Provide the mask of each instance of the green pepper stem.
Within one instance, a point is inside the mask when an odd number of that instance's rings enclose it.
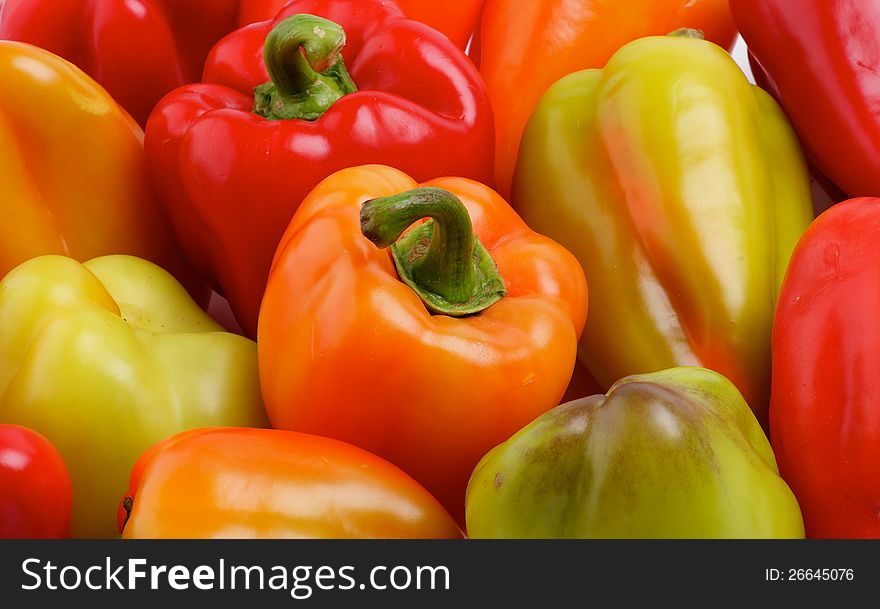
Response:
[[[367,201],[361,207],[360,220],[362,234],[380,248],[390,247],[400,279],[412,288],[432,312],[454,316],[470,315],[484,310],[505,296],[506,292],[503,280],[491,256],[474,234],[470,217],[464,205],[454,194],[440,188],[420,188],[399,194]],[[428,222],[401,235],[413,224],[424,218],[431,218]]]
[[[684,27],[675,30],[666,35],[668,36],[684,38],[688,38],[704,40],[705,39],[704,32],[698,29]]]
[[[342,27],[331,21],[310,14],[297,14],[284,19],[271,30],[266,39],[264,47],[264,62],[271,81],[255,87],[255,101],[254,112],[270,120],[286,120],[293,119],[316,120],[340,98],[358,90],[345,66],[341,53],[346,41],[346,35]]]

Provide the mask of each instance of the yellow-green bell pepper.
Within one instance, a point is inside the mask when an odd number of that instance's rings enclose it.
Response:
[[[764,425],[769,397],[771,319],[778,290],[792,249],[812,218],[809,176],[796,136],[780,108],[767,93],[749,83],[737,64],[723,49],[707,41],[685,36],[659,36],[639,39],[621,48],[601,70],[580,71],[559,80],[544,96],[527,126],[515,175],[513,205],[533,228],[570,249],[582,263],[590,288],[590,314],[579,348],[579,357],[603,388],[623,376],[685,365],[703,366],[719,371],[734,382]]]
[[[771,446],[750,409],[730,381],[713,371],[690,366],[623,378],[605,395],[590,396],[556,407],[489,452],[476,467],[468,485],[466,504],[467,531],[471,538],[803,538],[803,518],[794,494],[780,476]]]
[[[57,448],[68,466],[73,484],[72,536],[101,537],[115,536],[117,506],[127,487],[129,473],[137,457],[152,444],[187,428],[207,426],[263,426],[267,424],[259,387],[255,342],[226,332],[195,304],[181,285],[160,267],[136,257],[116,255],[93,259],[83,264],[68,257],[54,255],[32,258],[10,271],[0,283],[0,422],[22,424],[46,436]]]

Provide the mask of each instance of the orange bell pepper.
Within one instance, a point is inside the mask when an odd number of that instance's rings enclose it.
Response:
[[[296,212],[277,250],[259,318],[258,355],[264,401],[274,427],[333,437],[358,445],[398,465],[428,489],[462,522],[465,490],[470,473],[483,454],[542,413],[558,404],[571,378],[587,308],[587,286],[580,264],[566,249],[529,229],[509,205],[487,186],[462,178],[440,178],[421,185],[398,170],[375,165],[345,169],[330,176],[315,188]],[[414,228],[386,251],[410,225],[428,216],[434,219]]]
[[[483,8],[478,49],[473,49],[492,102],[496,124],[496,177],[499,193],[509,199],[512,177],[525,124],[543,93],[557,80],[570,73],[586,69],[603,67],[616,50],[632,40],[651,35],[663,35],[680,28],[689,27],[703,31],[705,38],[729,49],[736,40],[736,29],[726,0],[528,0],[487,0]]]
[[[150,191],[144,159],[142,130],[103,88],[72,64],[44,50],[24,43],[0,41],[0,160],[0,200],[4,218],[0,222],[0,278],[22,262],[43,254],[63,254],[83,261],[109,254],[130,254],[155,262],[184,282],[189,278],[169,227]]]
[[[436,499],[402,471],[378,457],[345,443],[327,438],[277,430],[226,427],[184,431],[150,447],[133,466],[129,489],[119,505],[118,522],[123,538],[460,538],[461,530]]]

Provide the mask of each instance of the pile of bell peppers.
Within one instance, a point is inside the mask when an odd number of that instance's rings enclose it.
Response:
[[[0,537],[243,538],[566,538],[724,538],[879,537],[880,351],[880,16],[876,4],[850,0],[632,0],[465,0],[449,3],[408,0],[0,0],[0,434]],[[750,79],[730,53],[739,34],[749,50]]]

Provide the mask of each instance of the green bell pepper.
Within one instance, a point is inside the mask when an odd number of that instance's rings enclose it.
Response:
[[[512,204],[533,228],[562,244],[582,262],[590,289],[590,314],[579,348],[579,358],[604,388],[623,376],[688,365],[708,367],[727,376],[742,392],[762,423],[766,423],[770,372],[770,330],[775,300],[790,254],[812,217],[809,175],[795,134],[780,108],[767,93],[749,83],[741,70],[724,49],[704,40],[679,35],[641,38],[621,48],[602,70],[583,70],[559,80],[544,96],[527,126],[516,171]]]
[[[606,395],[596,395],[564,404],[546,413],[486,455],[475,469],[467,488],[466,513],[468,535],[477,538],[749,538],[804,537],[804,525],[797,501],[780,474],[767,437],[735,387],[725,377],[704,368],[683,367],[621,379]]]

